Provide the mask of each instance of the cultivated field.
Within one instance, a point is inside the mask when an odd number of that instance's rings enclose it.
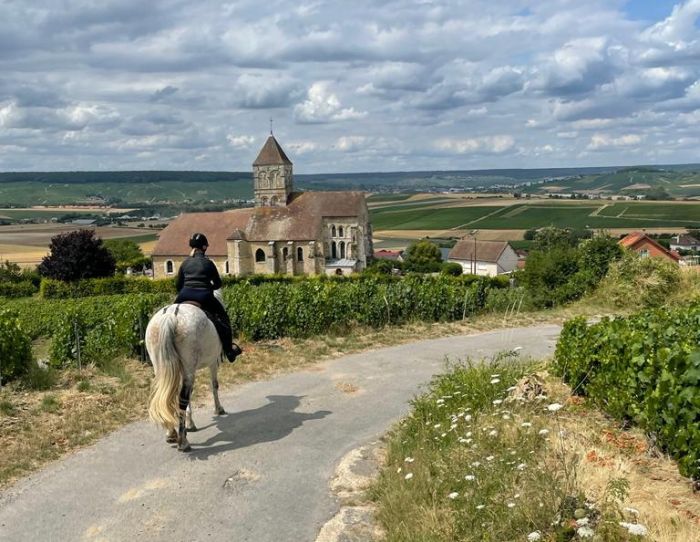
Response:
[[[23,224],[19,225],[0,226],[0,261],[8,260],[24,266],[33,266],[39,263],[47,253],[51,238],[58,234],[81,229],[76,226],[68,224]],[[119,238],[130,238],[140,244],[145,254],[149,254],[153,247],[156,236],[155,232],[138,228],[99,227],[94,228],[98,236],[104,239]]]
[[[559,201],[548,199],[508,199],[504,198],[476,199],[437,198],[420,201],[410,199],[403,202],[394,202],[390,205],[372,208],[371,213],[374,230],[436,230],[459,229],[525,229],[549,226],[580,228],[700,227],[700,202],[670,202],[567,200]]]
[[[485,240],[521,240],[526,229],[546,227],[605,229],[612,234],[622,234],[641,229],[654,233],[684,232],[688,228],[700,228],[700,203],[683,201],[663,202],[588,200],[518,199],[501,197],[477,198],[461,195],[447,195],[439,197],[421,197],[417,195],[401,201],[392,200],[380,201],[371,205],[370,211],[377,248],[404,248],[411,240],[426,237],[461,237],[477,229],[477,238]]]

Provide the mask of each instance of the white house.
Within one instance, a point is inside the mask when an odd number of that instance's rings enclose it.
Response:
[[[461,240],[450,250],[447,261],[459,263],[463,269],[463,273],[490,276],[509,273],[517,269],[518,255],[508,242],[502,241],[482,241],[466,238]]]
[[[680,234],[672,237],[670,245],[670,250],[689,250],[696,251],[700,250],[700,242],[694,237],[688,234]]]

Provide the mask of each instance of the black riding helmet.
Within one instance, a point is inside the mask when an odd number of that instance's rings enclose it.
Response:
[[[197,249],[203,249],[204,246],[208,246],[208,241],[205,235],[201,233],[194,233],[191,237],[189,241],[189,247]]]

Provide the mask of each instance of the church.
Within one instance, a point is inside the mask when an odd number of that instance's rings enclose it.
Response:
[[[221,212],[191,213],[182,214],[170,223],[161,233],[152,254],[154,278],[164,278],[176,275],[180,264],[189,254],[188,240],[195,231],[205,234],[209,242],[207,255],[216,265],[221,275],[243,276],[253,274],[318,275],[346,275],[363,270],[372,256],[372,234],[365,194],[357,191],[318,192],[293,192],[293,164],[271,133],[253,164],[253,175],[255,207]]]

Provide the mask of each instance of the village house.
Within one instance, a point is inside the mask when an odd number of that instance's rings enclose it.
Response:
[[[680,234],[672,237],[671,239],[670,246],[671,250],[697,251],[700,250],[700,241],[694,237],[688,234]]]
[[[665,248],[656,241],[645,234],[641,232],[633,232],[621,239],[619,243],[623,248],[635,251],[642,257],[655,257],[664,258],[677,264],[679,264],[681,260],[680,256],[676,253]]]
[[[181,263],[189,254],[188,240],[194,232],[204,233],[209,241],[207,256],[215,263],[221,275],[278,274],[297,275],[346,274],[364,270],[373,253],[370,221],[364,192],[294,192],[292,163],[274,137],[270,134],[253,165],[253,176],[255,207],[222,212],[182,214],[162,231],[153,252],[154,278],[162,278],[175,275]]]
[[[509,243],[504,241],[482,241],[470,238],[464,238],[457,242],[448,254],[447,261],[462,264],[463,273],[487,276],[493,276],[510,273],[517,268],[519,257]]]

